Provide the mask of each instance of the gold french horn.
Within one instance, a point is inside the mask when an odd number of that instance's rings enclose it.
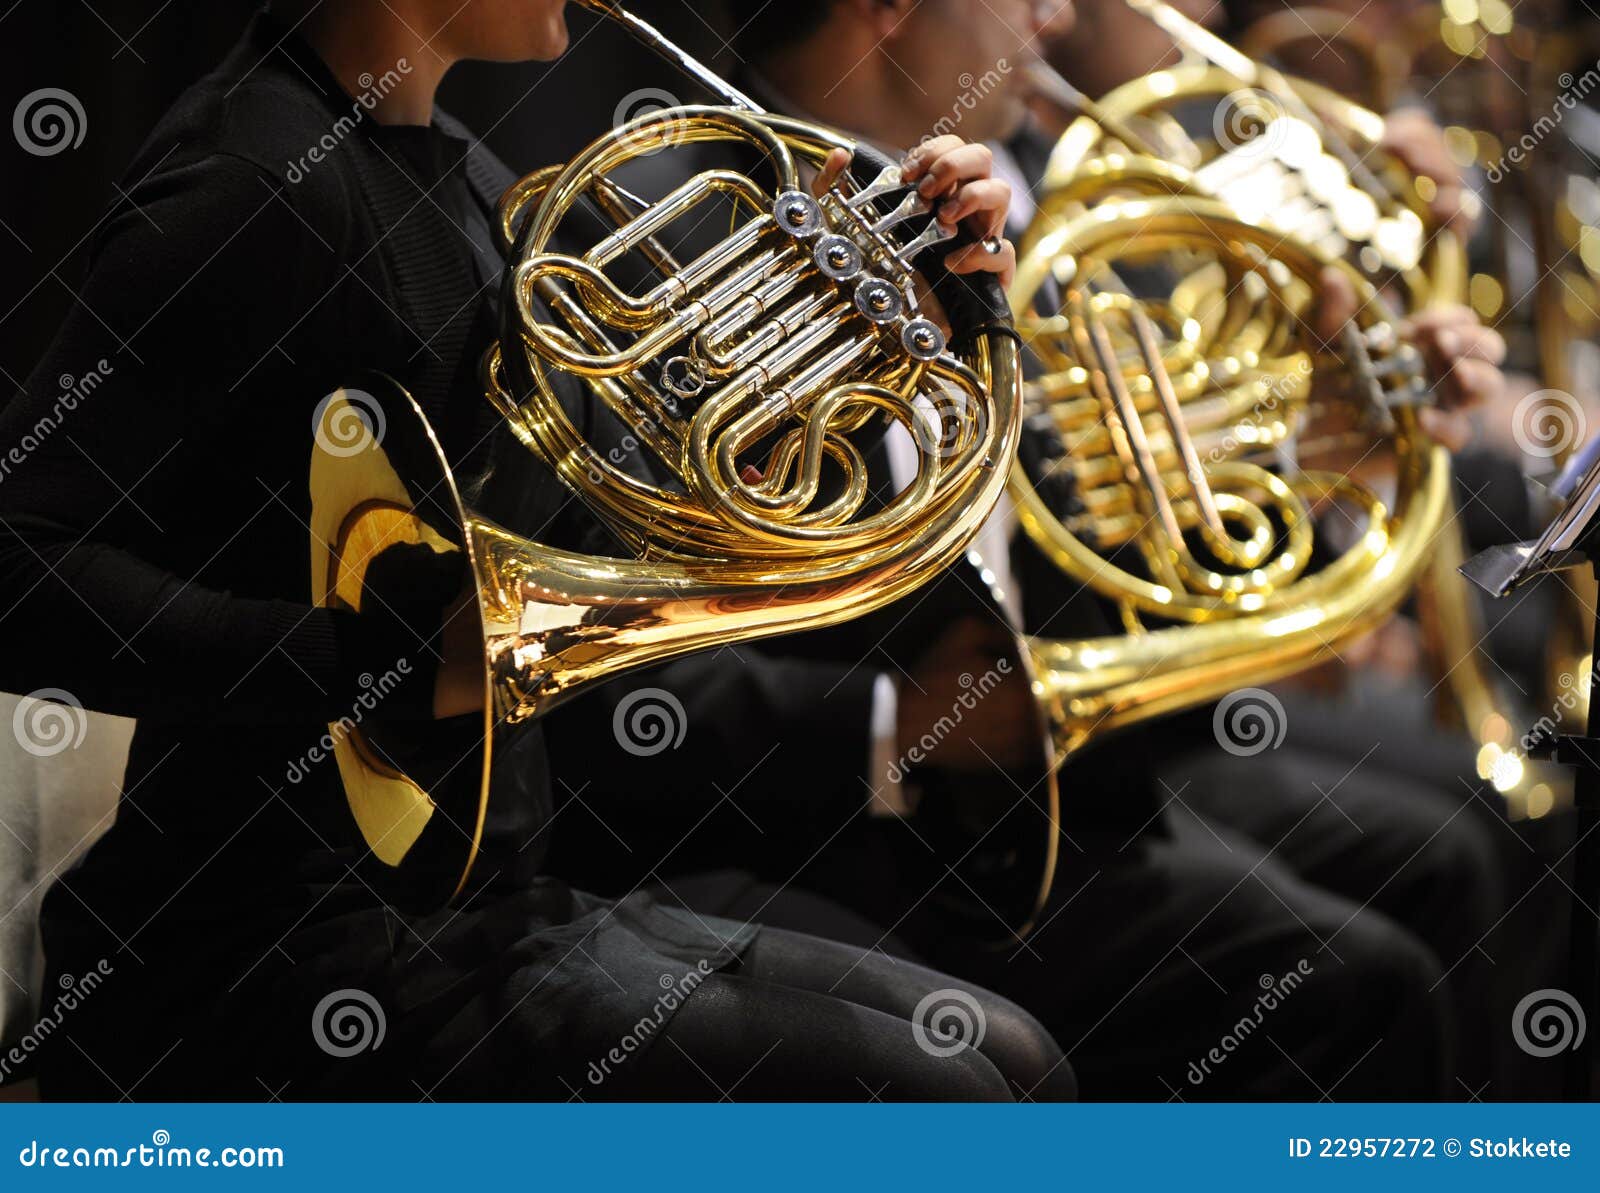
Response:
[[[1349,269],[1362,309],[1341,340],[1323,346],[1308,324],[1316,279],[1335,259],[1280,233],[1241,220],[1223,203],[1189,196],[1162,196],[1103,203],[1053,227],[1024,259],[1012,293],[1019,327],[1043,371],[1026,386],[1028,410],[1050,420],[1065,452],[1051,466],[1071,473],[1079,511],[1063,518],[1019,465],[1011,489],[1025,531],[1066,574],[1114,603],[1128,632],[1087,640],[1029,639],[1037,680],[1062,760],[1104,733],[1312,666],[1390,614],[1417,581],[1449,506],[1449,456],[1417,430],[1415,411],[1425,392],[1418,353],[1393,337],[1393,316],[1367,281]],[[1361,468],[1378,452],[1393,466],[1392,494],[1363,478]],[[1352,393],[1329,394],[1317,381],[1346,375],[1346,357],[1358,363]],[[1170,273],[1162,292],[1129,293],[1125,278]],[[1061,287],[1056,314],[1033,313],[1041,289]],[[1333,539],[1317,529],[1338,523]]]
[[[1472,613],[1450,561],[1461,555],[1452,518],[1448,456],[1418,431],[1412,408],[1426,398],[1418,354],[1399,341],[1378,285],[1397,282],[1409,309],[1462,296],[1467,269],[1460,240],[1427,225],[1428,182],[1365,160],[1384,134],[1379,115],[1250,59],[1159,0],[1124,0],[1170,32],[1185,60],[1090,101],[1041,64],[1032,71],[1040,89],[1076,115],[1054,149],[1011,297],[1020,325],[1046,372],[1027,386],[1027,407],[1054,422],[1084,508],[1070,518],[1057,517],[1020,464],[1011,489],[1028,533],[1069,575],[1111,599],[1128,634],[1094,641],[1033,643],[1039,692],[1049,709],[1062,757],[1111,729],[1286,675],[1331,656],[1342,642],[1377,625],[1424,576],[1447,598],[1434,602],[1454,654],[1448,679],[1474,732],[1503,744],[1511,731],[1474,656]],[[1307,306],[1317,271],[1344,262],[1361,300],[1361,313],[1340,342],[1324,347],[1307,334]],[[1313,568],[1307,566],[1316,516],[1335,502],[1359,513]],[[1343,415],[1313,394],[1312,377],[1346,376],[1353,404]],[[1172,284],[1131,293],[1123,274],[1148,280],[1154,271]],[[1198,132],[1185,100],[1211,111]],[[1381,459],[1390,475],[1363,477]]]
[[[395,543],[460,553],[469,570],[484,642],[485,714],[465,727],[439,722],[438,734],[456,733],[454,752],[386,740],[381,723],[332,727],[339,770],[377,889],[409,906],[434,907],[460,890],[474,862],[489,799],[490,762],[507,734],[599,680],[701,648],[840,622],[890,602],[925,583],[961,555],[1004,489],[1020,431],[1019,349],[998,284],[946,275],[932,279],[953,333],[950,338],[917,306],[916,256],[949,236],[893,166],[827,129],[768,114],[637,18],[609,2],[585,2],[716,93],[723,105],[676,107],[632,121],[599,138],[569,162],[528,176],[502,201],[501,227],[511,242],[501,336],[483,364],[487,391],[518,437],[631,548],[631,559],[575,554],[513,534],[467,507],[421,411],[401,392],[341,395],[325,417],[349,420],[352,404],[377,404],[384,427],[359,452],[312,453],[314,596],[317,602],[360,610],[368,566]],[[698,172],[657,203],[642,202],[613,176],[633,159],[697,141],[736,141],[760,158],[749,172]],[[555,374],[579,378],[654,458],[665,480],[645,481],[586,440],[560,401]],[[867,504],[871,478],[851,434],[882,417],[906,425],[920,449],[915,479],[878,508]],[[707,251],[680,263],[663,245],[664,230],[720,199],[737,212],[728,236]],[[800,175],[840,146],[878,168],[869,182],[847,175],[815,198]],[[563,248],[568,216],[580,202],[608,215],[612,228],[582,253]],[[642,257],[655,281],[630,291],[610,268]],[[1046,885],[1055,843],[1040,834],[1039,885]]]

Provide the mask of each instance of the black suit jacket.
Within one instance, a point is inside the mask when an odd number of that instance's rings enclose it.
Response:
[[[574,542],[592,521],[551,473],[515,444],[475,382],[476,364],[494,329],[493,294],[455,223],[427,198],[430,151],[443,171],[462,161],[470,200],[490,208],[512,175],[446,117],[433,129],[382,129],[364,115],[310,50],[264,14],[224,64],[180,99],[128,171],[120,201],[99,227],[81,300],[0,422],[0,456],[15,447],[0,498],[0,687],[61,690],[83,706],[137,717],[121,814],[84,862],[45,901],[46,936],[61,965],[104,956],[137,933],[141,954],[185,950],[196,924],[221,924],[217,948],[259,953],[286,925],[374,900],[347,870],[361,851],[329,753],[305,766],[324,733],[404,661],[411,677],[389,696],[386,716],[428,716],[434,655],[413,627],[310,606],[309,471],[318,401],[372,369],[399,378],[418,398],[461,478],[479,478],[497,456],[506,465],[482,491],[502,520],[553,543]],[[526,733],[489,827],[491,849],[504,835],[506,868],[524,875],[536,870],[551,800],[540,730]],[[63,402],[65,381],[94,372],[96,385]]]

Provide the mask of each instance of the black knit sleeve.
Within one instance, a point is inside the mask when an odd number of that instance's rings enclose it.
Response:
[[[233,592],[227,561],[293,505],[295,468],[306,458],[309,426],[301,410],[280,414],[269,401],[278,378],[292,374],[291,337],[326,312],[320,303],[337,280],[342,224],[337,189],[295,195],[252,164],[212,154],[144,179],[102,228],[77,302],[27,384],[0,415],[0,689],[62,689],[89,708],[151,719],[257,723],[332,719],[347,710],[362,681],[411,659],[412,693],[432,686],[426,651],[394,626],[313,607],[259,582],[249,596]],[[305,566],[304,546],[281,562],[290,573]]]

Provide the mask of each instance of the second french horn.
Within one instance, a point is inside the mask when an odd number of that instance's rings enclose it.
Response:
[[[1028,386],[1029,411],[1051,422],[1065,453],[1047,467],[1069,473],[1079,506],[1065,518],[1041,494],[1041,477],[1018,475],[1012,489],[1026,531],[1067,574],[1117,607],[1127,633],[1099,639],[1030,642],[1062,757],[1103,733],[1301,669],[1326,658],[1393,611],[1417,580],[1449,508],[1449,456],[1418,431],[1415,411],[1425,392],[1418,354],[1396,339],[1377,292],[1351,270],[1363,311],[1341,337],[1324,345],[1314,328],[1314,284],[1331,257],[1239,218],[1215,200],[1170,195],[1101,205],[1053,228],[1025,260],[1014,293],[1021,328],[1043,371]],[[1058,314],[1034,315],[1027,307],[1046,287],[1059,287]],[[1147,293],[1129,293],[1131,278],[1143,278]]]
[[[1173,35],[1186,60],[1091,101],[1042,68],[1040,83],[1077,116],[1056,145],[1024,247],[1012,304],[1042,374],[1027,385],[1028,412],[1051,423],[1065,453],[1048,468],[1069,474],[1078,506],[1064,517],[1046,497],[1052,479],[1017,467],[1011,492],[1031,537],[1070,576],[1098,592],[1119,612],[1126,633],[1101,639],[1031,643],[1061,757],[1116,728],[1295,672],[1325,659],[1390,614],[1435,562],[1439,543],[1452,535],[1449,456],[1419,431],[1414,408],[1429,398],[1419,355],[1395,335],[1400,313],[1388,307],[1379,286],[1395,283],[1409,309],[1458,296],[1466,276],[1460,241],[1427,226],[1427,182],[1366,161],[1384,129],[1378,116],[1329,93],[1291,83],[1156,0],[1126,0]],[[1316,334],[1316,279],[1328,266],[1342,267],[1358,296],[1358,317],[1328,344]],[[1479,718],[1489,715],[1471,666],[1460,676]]]

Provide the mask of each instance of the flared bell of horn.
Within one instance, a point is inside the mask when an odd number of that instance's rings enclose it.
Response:
[[[335,392],[321,405],[310,469],[312,597],[316,605],[372,614],[366,581],[374,562],[394,548],[426,548],[433,554],[459,556],[463,584],[478,576],[471,516],[465,508],[444,455],[416,404],[388,379],[378,378]],[[353,819],[369,851],[360,866],[361,874],[385,899],[407,910],[436,908],[456,892],[475,859],[484,824],[495,730],[490,700],[481,716],[399,724],[386,720],[382,704],[331,724],[327,735]],[[397,658],[395,668],[409,672],[414,665]]]
[[[379,698],[329,726],[327,737],[353,817],[368,850],[361,874],[385,899],[405,909],[433,910],[460,892],[476,858],[489,806],[491,772],[522,726],[598,681],[704,647],[839,622],[916,589],[939,571],[981,520],[989,499],[952,514],[932,536],[862,572],[780,571],[737,569],[712,561],[595,557],[561,550],[515,534],[465,505],[445,454],[416,402],[392,381],[374,379],[332,395],[322,404],[311,468],[311,589],[317,605],[370,613],[369,571],[394,548],[407,548],[402,567],[454,554],[474,599],[459,616],[476,616],[485,652],[483,714],[432,721],[389,721]],[[1038,805],[1043,820],[1016,820],[965,863],[988,880],[992,903],[1016,931],[1026,932],[1047,893],[1055,861],[1056,791],[1047,755],[1037,773],[1020,777]],[[1032,660],[1019,644],[1015,665],[1026,671]],[[1006,385],[1014,386],[1014,361],[1000,368]],[[1005,470],[996,467],[990,487],[997,491]],[[407,587],[391,573],[384,590]]]
[[[372,566],[394,548],[426,548],[408,557],[421,584],[439,555],[459,555],[462,581],[476,598],[459,616],[476,616],[484,645],[484,714],[432,722],[389,723],[379,700],[330,727],[328,736],[356,825],[370,850],[366,875],[387,899],[418,908],[436,907],[458,892],[474,860],[484,827],[493,761],[520,726],[550,711],[589,684],[699,647],[751,636],[771,627],[799,624],[849,603],[852,590],[802,584],[771,590],[719,582],[693,563],[593,557],[561,550],[515,534],[465,505],[448,461],[420,408],[401,387],[376,378],[363,389],[340,389],[323,404],[312,462],[312,582],[317,604],[362,612],[375,597],[366,582]],[[386,589],[407,588],[405,574],[386,577]]]
[[[514,534],[465,505],[447,459],[418,405],[399,386],[376,378],[363,389],[340,389],[323,404],[312,461],[312,582],[317,604],[360,612],[374,598],[365,582],[373,565],[393,548],[426,548],[430,555],[410,555],[420,583],[434,556],[459,555],[462,581],[476,598],[459,616],[476,616],[483,643],[485,697],[483,715],[399,724],[386,721],[380,697],[329,728],[328,736],[355,822],[370,851],[365,875],[385,897],[406,907],[435,908],[458,892],[476,856],[484,826],[493,761],[521,725],[544,714],[591,683],[718,640],[733,640],[794,619],[796,606],[817,594],[800,584],[781,594],[711,582],[691,565],[591,557],[557,549]],[[406,588],[404,574],[386,579],[388,588]]]

